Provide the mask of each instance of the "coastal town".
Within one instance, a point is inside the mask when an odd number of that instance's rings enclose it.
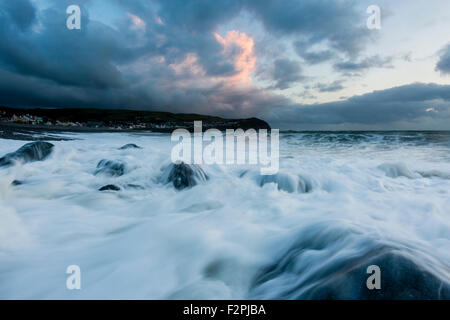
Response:
[[[7,112],[0,110],[0,122],[5,123],[23,124],[27,125],[46,126],[68,127],[91,128],[104,128],[118,130],[150,129],[155,128],[159,128],[160,126],[156,124],[134,123],[115,123],[111,121],[88,121],[84,122],[74,121],[67,121],[38,116],[31,114],[8,114]]]

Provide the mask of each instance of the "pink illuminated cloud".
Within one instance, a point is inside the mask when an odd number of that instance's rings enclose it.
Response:
[[[225,37],[223,37],[217,33],[213,33],[216,39],[223,47],[223,54],[226,59],[230,59],[234,64],[237,74],[227,78],[225,82],[229,85],[236,85],[249,84],[252,82],[251,73],[255,70],[256,58],[254,54],[254,42],[251,37],[244,33],[240,33],[236,30],[228,31]],[[239,47],[239,52],[236,54],[233,49]]]
[[[145,20],[144,22],[140,17],[139,17],[133,14],[129,13],[127,13],[127,15],[130,19],[132,23],[132,24],[131,28],[133,29],[140,30],[144,30],[146,26]]]

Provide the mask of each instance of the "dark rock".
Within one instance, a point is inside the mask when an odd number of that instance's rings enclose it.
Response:
[[[309,178],[298,175],[291,174],[287,173],[279,173],[271,175],[262,175],[258,172],[244,171],[238,176],[241,178],[248,176],[254,179],[259,186],[262,187],[267,184],[272,183],[276,184],[278,190],[281,190],[290,193],[310,193],[313,189],[313,181]]]
[[[264,175],[260,176],[259,180],[259,184],[261,187],[268,183],[275,183],[277,186],[278,190],[282,190],[287,192],[290,193],[296,192],[297,190],[298,181],[296,180],[294,176],[288,175],[289,174],[277,173],[279,174],[271,175]]]
[[[119,191],[121,190],[120,187],[119,187],[115,185],[107,185],[102,187],[98,190],[101,191]]]
[[[126,188],[135,189],[144,190],[144,187],[140,185],[132,184],[128,184],[127,183]]]
[[[314,184],[312,179],[299,175],[298,178],[299,178],[298,183],[298,187],[297,191],[301,193],[308,193],[313,191],[313,186]]]
[[[315,300],[332,299],[346,300],[351,299],[378,300],[433,300],[442,299],[446,300],[450,299],[450,284],[439,277],[439,276],[417,261],[411,256],[403,254],[394,249],[382,248],[371,252],[359,259],[353,259],[348,262],[356,264],[352,267],[344,268],[340,270],[336,270],[332,277],[321,283],[316,285],[301,296],[301,299],[311,299]],[[371,274],[367,274],[367,267],[373,265],[377,265],[380,269],[381,290],[368,290],[366,283],[367,279]]]
[[[95,170],[94,175],[103,174],[111,176],[122,176],[125,172],[125,163],[118,161],[107,160],[103,159],[98,163],[96,171]]]
[[[141,149],[143,148],[135,144],[130,143],[132,144],[127,144],[119,148],[119,150],[134,149]]]
[[[315,228],[303,229],[301,237],[271,263],[259,271],[254,279],[249,292],[249,299],[310,299],[314,300],[329,299],[345,300],[364,299],[386,300],[399,299],[450,299],[450,283],[445,273],[448,267],[428,255],[411,248],[389,246],[384,244],[378,244],[368,239],[362,240],[363,235],[332,227],[328,225]],[[381,289],[368,290],[366,282],[371,275],[367,273],[367,267],[372,265],[380,266],[381,274]],[[348,242],[362,241],[357,251],[348,248]]]
[[[243,178],[248,172],[248,170],[244,170],[239,174],[239,178]]]
[[[11,183],[12,186],[18,186],[24,184],[22,181],[18,180],[13,180]]]
[[[178,190],[189,188],[195,186],[199,182],[203,182],[209,179],[207,175],[200,166],[196,165],[189,165],[182,162],[178,164],[171,164],[166,170],[163,179],[163,183],[172,183],[174,187]]]
[[[27,143],[16,151],[5,155],[4,157],[0,158],[0,167],[13,165],[16,162],[21,162],[25,163],[45,160],[51,153],[53,149],[54,145],[50,143],[41,141]]]

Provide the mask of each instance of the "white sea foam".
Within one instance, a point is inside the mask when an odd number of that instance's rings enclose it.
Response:
[[[179,191],[161,182],[162,170],[169,164],[172,145],[170,135],[105,133],[101,134],[73,134],[79,140],[55,142],[54,152],[47,160],[0,169],[0,298],[50,299],[133,298],[221,298],[276,297],[293,279],[289,276],[276,278],[251,291],[253,280],[260,270],[299,241],[323,241],[304,253],[295,268],[302,273],[294,278],[299,281],[320,270],[326,270],[345,257],[355,257],[378,245],[388,245],[411,250],[421,263],[445,281],[450,279],[450,163],[448,139],[419,143],[387,134],[338,135],[334,134],[282,134],[280,138],[280,174],[272,179],[261,180],[255,168],[223,165],[202,166],[211,179],[192,188]],[[94,174],[97,164],[102,159],[125,161],[127,165],[126,175],[116,177]],[[82,274],[82,290],[66,290],[66,267],[74,264],[80,266]],[[0,156],[23,146],[24,141],[0,140]],[[123,187],[120,192],[99,192],[99,188],[110,183]],[[144,149],[117,150],[122,144],[135,143]],[[18,179],[24,183],[15,187],[9,183]],[[126,188],[130,183],[144,188]],[[307,288],[299,288],[299,294]]]

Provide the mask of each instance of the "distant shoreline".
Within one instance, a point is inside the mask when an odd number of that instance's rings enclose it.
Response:
[[[194,121],[202,121],[202,126],[205,130],[213,128],[223,131],[227,129],[241,129],[246,130],[251,128],[256,130],[263,129],[271,130],[269,123],[257,118],[229,119],[212,116],[196,114],[178,114],[166,112],[109,109],[81,108],[75,109],[44,109],[40,108],[32,109],[0,107],[0,126],[3,130],[2,137],[14,138],[18,135],[27,134],[27,131],[40,132],[129,132],[141,132],[170,133],[176,129],[183,128],[194,132]]]
[[[27,140],[34,141],[38,140],[55,141],[75,140],[70,138],[51,135],[51,134],[72,133],[121,133],[154,132],[146,129],[126,129],[118,130],[120,129],[100,128],[78,127],[52,126],[20,124],[14,123],[0,122],[0,139],[19,140]],[[48,133],[49,135],[45,135],[44,133]]]

